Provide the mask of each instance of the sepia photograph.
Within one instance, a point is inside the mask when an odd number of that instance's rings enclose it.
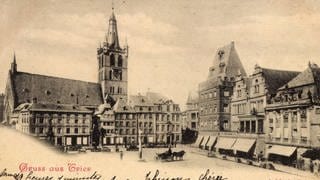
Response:
[[[114,0],[0,0],[0,180],[204,180],[315,180],[320,178],[320,1],[316,0]]]

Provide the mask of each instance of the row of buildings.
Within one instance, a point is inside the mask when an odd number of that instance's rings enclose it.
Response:
[[[109,26],[104,43],[97,48],[98,82],[88,82],[76,80],[22,72],[17,70],[17,62],[15,54],[8,75],[7,82],[4,96],[1,96],[3,100],[4,123],[14,126],[17,130],[43,139],[47,139],[55,145],[64,147],[75,146],[134,144],[138,142],[138,138],[141,137],[142,143],[150,145],[159,144],[172,144],[181,141],[181,113],[179,105],[157,93],[148,92],[146,95],[138,95],[128,96],[128,59],[129,45],[120,46],[117,28],[117,21],[113,11],[109,19]]]
[[[235,48],[234,42],[217,50],[213,64],[209,69],[209,75],[206,81],[199,84],[198,95],[189,95],[187,102],[187,109],[183,112],[184,116],[184,126],[194,129],[199,131],[200,137],[204,139],[202,144],[209,142],[209,138],[202,137],[210,137],[215,140],[217,149],[222,150],[231,150],[235,155],[239,151],[247,157],[263,154],[271,159],[275,159],[284,163],[289,163],[298,159],[305,151],[320,148],[320,111],[319,107],[320,87],[320,68],[315,64],[309,63],[305,71],[299,72],[264,68],[256,65],[252,74],[248,76],[243,67]],[[192,121],[196,126],[191,126]]]

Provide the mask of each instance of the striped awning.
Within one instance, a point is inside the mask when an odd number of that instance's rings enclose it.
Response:
[[[201,142],[202,142],[203,138],[203,136],[202,135],[198,135],[196,142],[192,145],[195,147],[199,147]]]
[[[216,141],[217,137],[215,136],[210,136],[210,138],[206,145],[206,147],[209,147],[211,149],[214,144]]]
[[[275,145],[271,145],[273,146],[269,149],[267,151],[268,154],[275,154],[289,157],[294,153],[297,148],[292,146],[287,146]]]
[[[238,138],[234,145],[233,144],[233,149],[237,151],[248,152],[249,152],[249,151],[254,145],[256,141],[256,139],[250,139]]]
[[[205,136],[203,140],[200,145],[201,146],[203,146],[204,147],[207,143],[209,139],[209,136]]]
[[[237,141],[235,140],[237,139],[233,138],[219,137],[216,146],[215,144],[215,148],[219,149],[223,149],[232,150],[232,148],[233,144]]]

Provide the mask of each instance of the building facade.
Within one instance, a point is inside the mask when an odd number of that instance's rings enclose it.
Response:
[[[182,128],[184,129],[188,128],[192,130],[198,131],[199,121],[199,96],[198,92],[190,92],[186,103],[186,109],[183,113]]]
[[[199,128],[200,134],[211,134],[215,132],[222,131],[230,130],[230,105],[231,97],[233,89],[234,80],[239,71],[242,75],[246,76],[246,73],[243,67],[235,48],[234,42],[231,42],[230,44],[218,49],[216,53],[214,58],[213,65],[209,70],[209,75],[206,81],[199,84]]]
[[[266,107],[266,139],[268,150],[268,156],[270,159],[277,160],[284,163],[296,161],[297,158],[307,149],[315,149],[320,148],[320,108],[319,104],[320,96],[320,80],[319,82],[320,68],[315,64],[309,64],[308,68],[293,79],[278,89],[276,96],[274,96]]]
[[[243,77],[240,73],[236,78],[231,103],[231,131],[236,132],[233,136],[239,139],[249,139],[255,144],[251,144],[254,146],[252,153],[257,155],[265,153],[265,140],[264,136],[265,132],[265,109],[267,102],[269,102],[271,97],[276,96],[276,90],[292,79],[299,74],[298,72],[286,71],[263,68],[257,65],[256,64],[253,74],[248,77]]]
[[[92,117],[92,111],[86,108],[78,106],[51,104],[29,103],[25,103],[20,105],[16,108],[14,113],[16,118],[16,129],[24,133],[43,139],[49,140],[53,144],[57,146],[65,147],[76,146],[88,146],[90,143],[90,132]]]

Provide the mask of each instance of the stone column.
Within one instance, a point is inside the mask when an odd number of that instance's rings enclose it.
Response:
[[[281,144],[283,141],[283,137],[284,133],[283,134],[284,128],[284,121],[283,114],[283,110],[281,110],[280,113],[280,140]]]
[[[290,110],[288,116],[288,142],[291,143],[292,141],[292,119],[293,115],[292,117],[293,112]]]
[[[297,134],[296,138],[298,139],[298,144],[300,144],[301,138],[301,112],[299,108],[297,111]]]

